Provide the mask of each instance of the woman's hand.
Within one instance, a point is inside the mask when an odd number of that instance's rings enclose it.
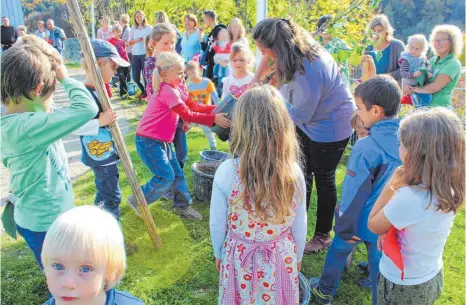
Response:
[[[222,259],[216,259],[216,263],[215,261],[217,271],[220,272],[221,260]]]
[[[224,128],[229,128],[231,124],[231,122],[227,117],[228,114],[226,113],[218,113],[220,114],[216,114],[215,119],[215,124]]]

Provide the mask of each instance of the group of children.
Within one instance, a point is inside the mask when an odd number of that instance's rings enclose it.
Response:
[[[158,23],[146,43],[150,53],[145,75],[151,87],[147,106],[136,131],[136,148],[139,156],[154,176],[141,188],[149,204],[164,196],[172,198],[175,212],[188,218],[201,219],[202,215],[191,207],[191,199],[180,161],[172,148],[179,130],[184,134],[192,123],[209,126],[231,127],[230,149],[236,158],[224,162],[215,174],[210,213],[210,227],[217,269],[220,273],[219,304],[299,304],[299,277],[307,231],[306,192],[295,128],[287,112],[286,103],[275,88],[268,85],[246,90],[253,76],[248,68],[253,56],[244,44],[232,44],[230,58],[234,72],[225,79],[223,98],[229,93],[238,99],[232,122],[223,114],[212,114],[218,101],[213,84],[200,76],[198,63],[184,61],[174,50],[176,34],[170,26]],[[1,71],[2,101],[5,111],[1,124],[2,142],[1,159],[12,175],[11,190],[18,198],[13,211],[17,229],[33,252],[39,265],[44,269],[52,299],[45,304],[61,304],[72,301],[90,304],[144,304],[140,300],[112,288],[121,280],[126,266],[123,237],[118,223],[121,198],[119,184],[118,155],[107,127],[116,121],[114,110],[101,111],[95,89],[95,82],[86,64],[81,61],[87,76],[83,84],[69,78],[57,52],[44,41],[32,36],[27,36],[2,55]],[[456,213],[464,200],[465,138],[461,121],[449,110],[437,109],[411,114],[400,123],[397,116],[402,94],[397,82],[387,76],[377,76],[357,86],[355,93],[357,110],[353,126],[361,137],[352,148],[343,185],[341,201],[335,214],[335,237],[328,251],[321,277],[310,279],[313,298],[330,305],[337,290],[347,256],[358,243],[364,242],[368,251],[373,304],[406,304],[411,300],[423,300],[418,304],[432,304],[439,296],[443,286],[442,253]],[[94,170],[96,189],[95,203],[114,215],[93,207],[75,207],[62,138],[72,133],[81,135],[83,162]],[[102,40],[92,40],[92,45],[103,80],[108,83],[118,69],[130,66],[112,44]],[[53,111],[53,96],[56,79],[62,83],[71,102],[70,107]],[[129,205],[139,214],[135,198],[132,194],[128,199]],[[204,128],[211,146],[215,147],[215,138]],[[188,147],[176,146],[176,153]]]

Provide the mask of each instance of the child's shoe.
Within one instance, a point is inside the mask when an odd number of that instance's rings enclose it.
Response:
[[[197,220],[202,220],[202,215],[189,205],[189,206],[181,208],[175,208],[176,213],[181,216],[187,218]]]
[[[128,198],[127,201],[128,205],[132,208],[138,217],[142,217],[138,208],[135,197],[132,193]]]
[[[310,279],[311,296],[311,300],[316,301],[317,301],[317,303],[318,304],[331,305],[331,304],[333,300],[333,296],[324,294],[321,290],[319,286],[320,277],[315,277]],[[311,304],[317,304],[313,303]]]

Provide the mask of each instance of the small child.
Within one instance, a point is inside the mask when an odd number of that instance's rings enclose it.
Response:
[[[115,46],[121,58],[129,63],[129,59],[128,55],[126,51],[125,40],[121,39],[122,27],[118,24],[114,24],[112,27],[112,37],[108,40],[111,44]],[[118,66],[117,72],[119,79],[120,88],[119,93],[120,98],[122,98],[128,94],[127,83],[127,78],[131,67],[127,66],[123,67],[124,66]]]
[[[95,175],[96,195],[94,203],[97,205],[102,205],[119,220],[120,214],[119,205],[121,201],[121,195],[119,183],[119,174],[118,165],[119,157],[113,142],[113,139],[108,126],[116,121],[116,114],[111,108],[103,113],[95,88],[95,81],[84,59],[81,59],[81,63],[86,75],[84,82],[87,89],[90,93],[99,109],[99,113],[87,124],[73,133],[80,136],[82,147],[82,155],[81,159],[84,164],[92,169]],[[118,67],[129,67],[129,63],[121,58],[116,49],[113,45],[106,41],[97,39],[90,42],[94,51],[102,78],[105,83],[109,82],[116,71]]]
[[[77,304],[108,305],[145,305],[143,301],[125,292],[119,291],[113,288],[121,281],[126,269],[126,255],[123,235],[117,221],[108,213],[96,207],[90,206],[81,206],[72,209],[61,215],[51,226],[45,237],[42,253],[42,260],[49,290],[52,296],[44,305]]]
[[[145,37],[144,42],[146,50],[146,58],[144,64],[143,74],[146,87],[147,102],[151,101],[153,97],[152,79],[152,75],[155,68],[156,64],[155,50],[151,41],[151,35],[149,35]]]
[[[274,87],[268,85],[251,89],[241,97],[237,103],[232,122],[231,152],[238,157],[223,162],[216,172],[213,185],[210,214],[210,229],[217,269],[220,273],[220,283],[218,304],[299,304],[298,272],[300,271],[307,231],[306,194],[304,176],[299,164],[299,145],[297,141],[294,125],[288,114],[285,104],[280,94]],[[271,129],[275,132],[273,138],[268,134]],[[264,119],[257,125],[257,117]]]
[[[217,81],[218,96],[221,96],[222,84],[224,77],[228,76],[229,68],[228,69],[231,49],[232,44],[230,42],[230,37],[229,33],[227,29],[221,29],[218,33],[218,40],[214,43],[213,48],[215,52],[214,59],[215,64],[213,68],[213,76]]]
[[[353,147],[347,165],[347,173],[343,184],[341,201],[335,213],[335,237],[332,242],[327,253],[324,267],[321,278],[311,278],[311,291],[314,298],[324,304],[331,304],[333,297],[337,291],[343,270],[348,256],[360,241],[365,243],[368,253],[369,273],[372,283],[376,283],[379,270],[379,262],[382,254],[377,248],[377,235],[369,231],[367,224],[370,212],[382,190],[396,168],[401,164],[397,134],[400,121],[396,118],[401,98],[401,91],[395,79],[385,75],[372,77],[357,87],[354,92],[357,109],[357,113],[363,124],[370,132],[367,136],[357,141]],[[376,285],[372,285],[372,304],[377,304],[377,294]]]
[[[443,267],[442,254],[453,224],[455,216],[465,201],[465,134],[462,122],[455,113],[444,108],[435,108],[430,110],[415,112],[402,120],[399,132],[400,142],[400,154],[403,164],[397,169],[379,197],[369,216],[369,229],[374,233],[379,235],[379,244],[384,253],[380,263],[380,275],[377,285],[379,305],[402,304],[433,305],[443,291]]]
[[[232,64],[233,70],[233,74],[231,74],[223,80],[223,85],[222,99],[223,101],[228,94],[230,94],[236,98],[238,98],[247,90],[248,86],[254,77],[254,74],[247,69],[251,67],[253,61],[253,57],[252,53],[247,45],[240,43],[236,43],[231,46],[230,60]]]
[[[208,78],[204,78],[200,76],[200,69],[199,64],[193,61],[189,61],[186,65],[186,72],[188,83],[187,87],[190,99],[194,101],[205,105],[218,104],[218,96],[216,91],[215,86]],[[200,127],[203,131],[208,140],[211,150],[216,150],[216,143],[215,136],[209,127],[204,125],[200,125]]]
[[[428,42],[424,35],[419,34],[408,37],[408,51],[402,52],[398,61],[400,68],[403,89],[407,86],[423,86],[426,79],[430,78],[433,75],[426,55],[428,48]],[[431,94],[419,94],[415,93],[411,97],[414,107],[428,106],[431,101]],[[423,75],[424,70],[427,74]]]
[[[146,166],[150,169],[154,176],[141,188],[149,205],[170,190],[173,195],[173,204],[176,212],[182,216],[198,220],[202,219],[202,215],[191,207],[192,202],[184,175],[179,163],[173,155],[171,144],[173,142],[179,118],[180,117],[186,122],[191,122],[211,126],[215,123],[223,127],[228,127],[230,122],[223,114],[210,114],[216,106],[200,104],[190,101],[184,81],[184,59],[172,51],[161,53],[157,58],[157,66],[154,71],[153,82],[155,97],[148,105],[136,130],[136,147],[138,154]],[[128,197],[128,203],[139,216],[139,213],[134,195]]]
[[[37,263],[42,267],[40,256],[45,235],[54,220],[61,214],[74,206],[74,201],[71,181],[68,174],[68,164],[64,146],[61,139],[67,136],[93,118],[99,109],[82,83],[69,78],[59,53],[43,39],[32,35],[26,35],[1,56],[1,96],[4,112],[0,122],[1,141],[1,161],[11,174],[10,189],[18,198],[14,209],[14,219],[17,231],[22,235],[28,246],[34,253]],[[53,98],[57,81],[61,82],[71,102],[70,106],[56,112],[52,112]],[[3,215],[2,219],[9,216],[12,220],[13,215]]]

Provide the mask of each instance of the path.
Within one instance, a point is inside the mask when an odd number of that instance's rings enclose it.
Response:
[[[64,139],[64,144],[68,159],[69,165],[69,174],[72,182],[89,170],[81,161],[81,144],[78,136],[69,136]],[[118,123],[123,134],[124,135],[131,130],[131,126],[129,126],[128,120],[132,119],[141,114],[141,113],[136,110],[136,107],[129,107],[122,104],[117,95],[112,100],[112,105],[117,114],[118,119]],[[9,191],[10,176],[8,171],[1,163],[1,183],[0,185],[2,204]],[[70,102],[66,94],[62,85],[60,83],[54,95],[54,99],[55,105],[59,108],[68,106]],[[77,69],[68,71],[71,77],[80,81],[84,81],[84,71],[80,69]]]

